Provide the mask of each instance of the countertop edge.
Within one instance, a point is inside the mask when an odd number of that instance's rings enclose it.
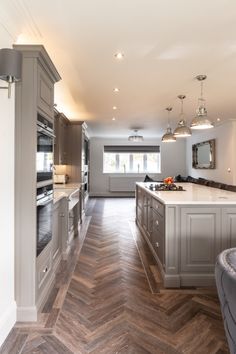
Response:
[[[175,201],[176,200],[167,201],[162,198],[152,191],[143,185],[144,182],[136,182],[136,185],[143,189],[144,190],[150,195],[154,198],[156,199],[163,204],[167,206],[177,206],[175,205],[184,206],[190,206],[194,205],[199,206],[203,205],[206,206],[208,205],[212,207],[213,205],[218,206],[225,206],[223,205],[230,206],[236,206],[236,200],[231,200],[225,199],[214,201],[190,201],[192,200],[183,201],[179,200]],[[158,193],[172,193],[172,191],[161,191]],[[186,191],[177,191],[174,193],[183,193]],[[184,186],[184,182],[182,185]],[[235,192],[231,192],[229,193],[233,193]],[[202,185],[199,186],[203,187]],[[236,194],[235,197],[236,199]]]

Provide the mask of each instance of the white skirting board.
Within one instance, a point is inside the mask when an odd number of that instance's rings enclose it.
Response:
[[[135,190],[135,183],[137,182],[141,182],[145,179],[144,178],[143,176],[110,176],[109,181],[109,191],[112,192],[134,192]]]
[[[9,333],[14,325],[16,321],[16,304],[14,300],[6,309],[2,315],[1,313],[0,322],[0,346],[2,345]]]

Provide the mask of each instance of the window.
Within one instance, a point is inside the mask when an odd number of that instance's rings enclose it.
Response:
[[[121,146],[104,146],[103,167],[103,172],[106,173],[160,173],[160,146]]]

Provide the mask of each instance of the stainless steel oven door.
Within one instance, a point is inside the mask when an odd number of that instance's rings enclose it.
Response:
[[[37,155],[36,162],[37,178],[37,182],[48,180],[51,180],[53,177],[53,134],[45,129],[39,126],[38,125],[37,134]]]
[[[52,238],[52,229],[53,207],[53,195],[52,186],[50,186],[47,191],[47,188],[39,188],[37,192],[37,257],[50,241]]]

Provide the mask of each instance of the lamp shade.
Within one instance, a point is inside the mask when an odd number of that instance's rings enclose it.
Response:
[[[134,135],[131,135],[128,137],[128,141],[137,142],[142,142],[144,140],[143,136],[139,135],[138,134],[138,129],[134,129]]]
[[[144,140],[143,137],[144,136],[135,135],[131,135],[133,136],[129,136],[128,139],[129,141],[136,142],[142,142]]]
[[[197,114],[193,119],[191,123],[191,129],[193,129],[197,130],[213,128],[214,126],[210,119],[208,118],[206,109],[204,108],[206,107],[201,107],[197,110]]]
[[[14,82],[19,81],[21,78],[22,66],[22,53],[14,49],[7,48],[3,48],[1,49],[0,50],[0,79],[11,83]]]
[[[185,121],[186,120],[180,120],[177,127],[174,131],[174,136],[178,138],[179,137],[187,137],[192,135],[191,129],[188,127]]]
[[[174,136],[170,127],[168,127],[166,132],[162,137],[162,142],[176,142],[176,137]]]

